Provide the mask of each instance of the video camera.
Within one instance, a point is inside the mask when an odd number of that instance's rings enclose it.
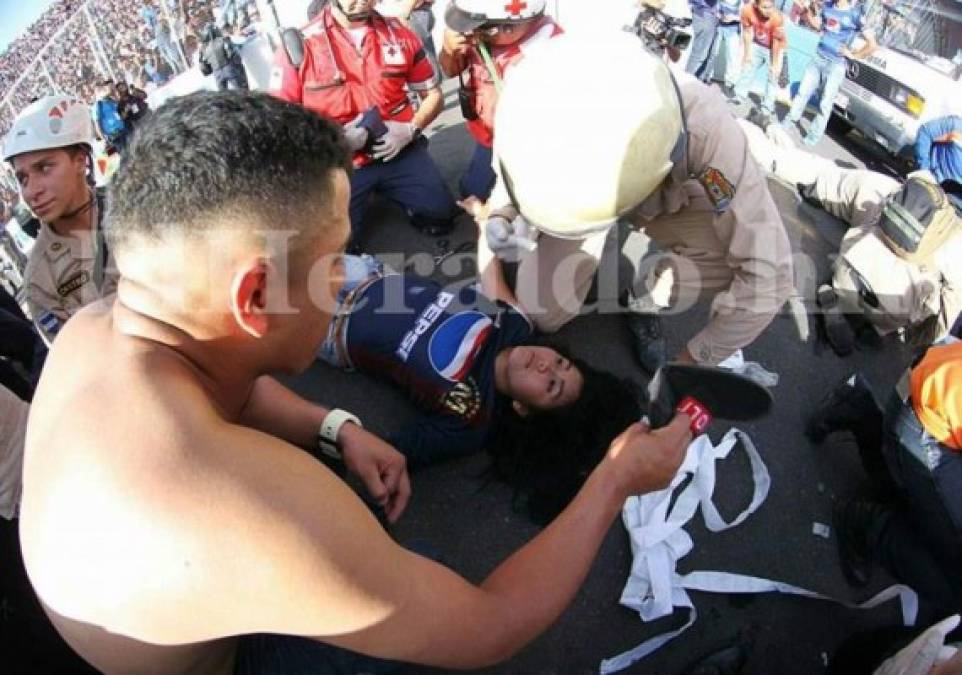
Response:
[[[682,51],[688,47],[692,38],[691,30],[687,30],[691,25],[692,21],[690,17],[678,17],[668,14],[661,8],[654,7],[646,4],[642,8],[631,26],[626,26],[626,30],[635,34],[641,39],[647,49],[655,53],[660,54],[666,49]]]

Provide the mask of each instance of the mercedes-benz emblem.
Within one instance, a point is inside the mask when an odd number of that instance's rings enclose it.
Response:
[[[859,62],[852,60],[848,61],[847,71],[849,79],[856,79],[859,74]]]

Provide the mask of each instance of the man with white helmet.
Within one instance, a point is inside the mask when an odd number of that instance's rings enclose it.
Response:
[[[104,242],[103,219],[106,205],[102,194],[97,193],[92,185],[93,169],[91,158],[93,131],[89,110],[84,102],[65,96],[49,96],[36,101],[23,110],[16,119],[4,143],[3,159],[11,163],[24,201],[43,224],[25,270],[26,302],[28,311],[45,341],[50,344],[66,320],[88,303],[115,291],[117,274]]]
[[[754,340],[768,324],[793,290],[791,252],[788,238],[763,176],[749,155],[744,134],[728,111],[723,96],[688,76],[676,83],[664,62],[641,49],[636,39],[626,34],[587,44],[565,35],[552,41],[516,67],[502,92],[496,117],[495,155],[511,204],[495,209],[487,225],[489,243],[495,251],[522,250],[518,275],[518,298],[542,330],[555,331],[579,313],[597,268],[609,230],[622,217],[649,236],[664,253],[657,262],[646,255],[639,263],[648,280],[648,293],[640,300],[649,313],[633,316],[630,326],[638,339],[638,356],[646,368],[656,367],[665,357],[657,313],[673,304],[681,309],[706,291],[715,292],[709,323],[676,355],[679,360],[716,364]]]
[[[452,0],[445,13],[446,28],[440,60],[445,75],[459,77],[459,97],[467,128],[475,141],[475,148],[468,168],[460,182],[461,196],[484,202],[490,195],[496,180],[491,164],[494,129],[494,117],[499,89],[508,70],[536,46],[562,33],[561,27],[545,14],[545,0],[532,0],[528,2],[506,2],[502,0]]]

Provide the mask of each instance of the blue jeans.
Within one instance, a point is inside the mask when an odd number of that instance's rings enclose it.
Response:
[[[805,140],[806,144],[814,145],[823,135],[833,108],[835,98],[845,78],[846,70],[845,60],[836,61],[817,54],[808,65],[801,80],[798,91],[794,99],[787,119],[794,123],[799,121],[812,95],[821,88],[819,111],[809,127]]]
[[[924,598],[952,612],[962,610],[962,454],[941,444],[926,432],[910,404],[904,402],[894,393],[887,406],[884,419],[882,451],[885,467],[901,503],[889,517],[876,524],[869,536],[869,542],[877,560],[895,577],[913,587]]]
[[[710,80],[713,69],[714,46],[718,24],[718,19],[712,11],[695,12],[692,18],[693,36],[686,68],[687,73],[693,75],[706,82]]]
[[[765,67],[766,80],[761,109],[769,114],[774,114],[774,101],[778,86],[778,74],[772,74],[771,63],[771,49],[752,43],[752,51],[751,62],[748,66],[743,68],[742,72],[735,86],[735,95],[740,98],[747,98],[750,87],[759,68]]]
[[[422,137],[407,147],[395,158],[388,162],[375,162],[355,170],[351,178],[350,220],[353,238],[359,233],[373,191],[377,191],[385,197],[399,204],[416,227],[443,227],[449,225],[458,212],[458,208],[437,167],[427,150],[427,140]]]
[[[496,175],[492,167],[493,149],[476,142],[474,152],[467,169],[460,180],[460,192],[462,197],[475,196],[483,202],[487,201],[494,187],[496,180]]]
[[[742,43],[739,23],[727,25],[719,25],[715,46],[715,52],[724,54],[725,60],[725,70],[723,76],[724,83],[728,88],[733,88],[738,79],[740,71]]]
[[[345,342],[347,331],[346,324],[339,332],[338,327],[341,321],[349,321],[349,315],[354,307],[345,307],[346,297],[362,283],[372,277],[380,277],[396,273],[372,256],[364,254],[360,256],[346,255],[342,257],[344,269],[344,281],[339,291],[326,338],[317,352],[318,358],[337,368],[352,369],[352,364],[341,356],[347,353],[347,346]],[[340,349],[337,343],[341,340]]]

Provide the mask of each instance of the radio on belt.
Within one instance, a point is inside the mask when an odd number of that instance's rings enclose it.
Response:
[[[744,376],[722,368],[680,363],[668,363],[656,372],[648,386],[648,418],[651,429],[666,426],[678,411],[687,414],[691,420],[690,428],[694,436],[703,435],[715,417],[735,421],[753,420],[770,412],[773,399],[767,388]]]

